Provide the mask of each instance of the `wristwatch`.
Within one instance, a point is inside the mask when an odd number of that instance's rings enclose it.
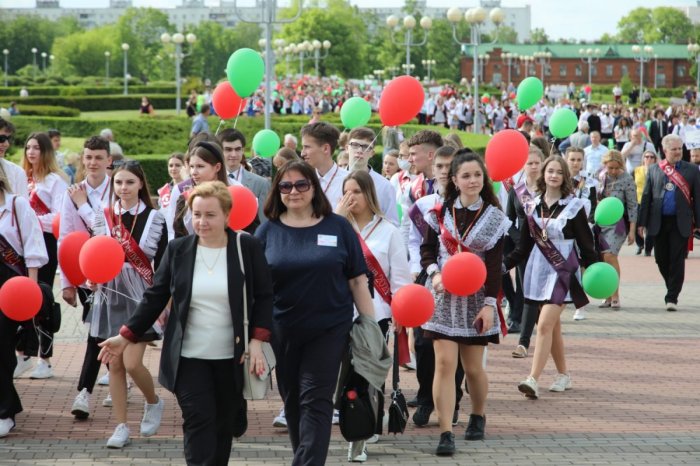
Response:
[[[433,263],[434,264],[430,264],[426,269],[426,272],[428,276],[432,278],[436,273],[440,272],[439,266],[437,264]]]

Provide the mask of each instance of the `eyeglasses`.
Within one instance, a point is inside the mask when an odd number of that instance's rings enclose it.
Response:
[[[355,150],[358,150],[362,152],[366,152],[374,147],[370,144],[363,144],[355,142],[349,142],[349,147]]]
[[[11,135],[0,135],[0,143],[10,142],[11,144],[13,137],[12,135]]]
[[[299,180],[293,183],[285,181],[278,183],[278,188],[282,194],[290,194],[294,188],[300,193],[308,192],[311,188],[311,182],[305,179],[303,180]]]

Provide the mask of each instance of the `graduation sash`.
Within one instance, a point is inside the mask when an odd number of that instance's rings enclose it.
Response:
[[[387,304],[391,305],[392,296],[390,283],[386,275],[378,261],[360,234],[358,232],[357,234],[368,268],[373,275],[374,287],[382,298]]]
[[[691,191],[690,193],[690,188],[685,178],[677,171],[673,165],[669,164],[665,159],[659,162],[659,166],[664,173],[668,178],[681,192],[691,208],[691,211],[693,205]]]
[[[12,246],[4,236],[0,234],[0,259],[2,263],[12,270],[15,273],[20,276],[27,276],[28,274],[24,259]]]
[[[35,212],[38,216],[42,215],[46,215],[51,213],[51,211],[41,199],[38,195],[36,190],[32,190],[30,194],[29,199],[30,205]]]
[[[125,252],[125,256],[128,261],[134,268],[144,281],[150,286],[153,282],[153,277],[154,273],[150,261],[126,228],[121,224],[117,224],[113,216],[114,214],[109,208],[105,208],[105,215],[108,227],[112,236],[119,242]]]
[[[171,194],[171,188],[170,183],[167,183],[157,191],[158,195],[159,195],[161,208],[167,208],[170,202]]]

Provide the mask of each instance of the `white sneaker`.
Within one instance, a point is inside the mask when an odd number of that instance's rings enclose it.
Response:
[[[123,423],[116,427],[114,432],[107,442],[107,447],[110,448],[118,449],[122,448],[130,443],[130,437],[129,439],[130,432],[128,426]]]
[[[587,319],[586,318],[586,313],[584,308],[579,308],[581,309],[576,309],[576,310],[573,316],[573,320],[578,321]]]
[[[30,379],[45,379],[52,378],[54,374],[53,373],[52,366],[46,361],[40,358],[39,359],[36,366],[34,370],[30,375]]]
[[[375,434],[364,442],[368,443],[366,444],[374,444],[378,442],[380,438],[381,437],[377,434]]]
[[[90,394],[85,387],[79,393],[76,397],[73,404],[71,412],[77,419],[85,419],[89,417],[90,412],[89,408],[90,400]]]
[[[6,437],[9,433],[10,431],[14,429],[15,425],[15,421],[13,419],[9,418],[3,418],[5,419],[0,419],[0,438]]]
[[[359,441],[357,442],[350,442],[348,449],[348,461],[361,463],[367,461],[366,441]]]
[[[534,399],[538,399],[538,384],[536,380],[532,376],[528,376],[525,380],[521,381],[518,387],[519,391],[523,393],[527,398]]]
[[[105,407],[112,407],[113,403],[111,393],[108,393],[106,398],[102,401],[102,406]],[[130,382],[127,387],[127,403],[131,400],[132,396],[131,388],[132,386]]]
[[[567,374],[557,374],[556,378],[550,387],[548,391],[555,392],[563,392],[572,388],[571,377]]]
[[[144,415],[141,423],[140,432],[141,436],[145,437],[149,437],[156,434],[160,426],[164,407],[164,401],[159,396],[158,402],[154,404],[144,403]]]
[[[339,423],[339,411],[334,409],[332,419],[332,424],[334,425],[338,425]]]
[[[97,384],[102,386],[106,386],[109,385],[109,372],[108,372],[98,379]]]
[[[13,374],[13,378],[19,378],[23,374],[32,368],[31,356],[17,355],[17,365],[15,369]]]
[[[280,411],[278,416],[275,417],[273,421],[273,427],[284,428],[288,427],[287,426],[287,422],[286,420],[284,406]]]

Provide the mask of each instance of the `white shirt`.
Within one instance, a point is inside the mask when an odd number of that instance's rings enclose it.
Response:
[[[610,150],[601,144],[596,147],[592,145],[587,146],[584,150],[586,164],[585,169],[586,172],[595,176],[602,164],[602,157]]]
[[[64,196],[67,190],[67,184],[61,176],[55,173],[51,173],[41,181],[35,183],[34,189],[41,201],[48,207],[51,212],[45,215],[37,215],[43,232],[50,233],[54,230],[52,224],[56,215],[60,212]]]
[[[243,166],[241,164],[237,170],[233,171],[228,171],[227,174],[228,179],[231,179],[236,181],[240,183],[241,182],[242,174],[242,170],[244,170]]]
[[[208,248],[198,244],[196,254],[192,284],[192,292],[189,311],[182,341],[181,357],[215,360],[234,358],[234,332],[228,293],[227,248]]]
[[[408,170],[401,170],[392,176],[390,182],[395,191],[396,199],[396,203],[400,205],[402,210],[402,216],[400,226],[399,226],[403,236],[405,244],[408,244],[409,238],[409,232],[411,223],[408,217],[408,210],[412,204],[409,195],[411,183],[415,177],[415,175],[411,175]]]
[[[96,188],[92,188],[85,180],[81,184],[85,187],[89,201],[77,209],[70,196],[66,193],[63,197],[60,212],[60,217],[59,248],[62,240],[67,235],[76,231],[83,231],[90,232],[94,224],[96,213],[103,212],[105,208],[109,206],[109,185],[110,179],[106,174],[103,182]],[[73,287],[61,270],[61,278],[62,288]]]
[[[410,226],[408,248],[409,252],[410,272],[416,274],[420,273],[422,268],[420,262],[420,247],[423,241],[423,237],[413,222],[409,219]],[[415,204],[419,210],[421,218],[424,218],[431,209],[442,202],[442,198],[439,194],[435,193],[423,197],[417,200]],[[408,218],[408,211],[404,211],[404,218]]]
[[[381,209],[386,219],[396,226],[399,227],[398,211],[396,199],[396,192],[390,181],[370,168],[369,173],[374,183],[375,189]]]
[[[348,176],[349,172],[333,163],[332,167],[330,169],[325,175],[321,176],[317,169],[316,170],[320,183],[322,189],[333,209],[335,208],[342,197],[342,187],[344,179]]]
[[[601,133],[606,134],[613,134],[614,118],[612,115],[606,115],[604,112],[599,115],[601,122]]]
[[[409,271],[409,266],[406,256],[406,247],[399,229],[385,219],[376,216],[365,226],[360,233],[368,247],[384,272],[390,283],[392,296],[400,289],[413,281]],[[392,317],[391,308],[375,288],[373,300],[376,321]]]
[[[24,257],[26,268],[38,268],[48,263],[48,256],[40,226],[36,214],[29,204],[28,200],[22,197],[5,192],[5,205],[0,205],[0,233],[18,254]],[[12,210],[13,200],[17,222],[15,222]],[[21,242],[18,232],[18,227],[21,232]]]
[[[25,198],[28,199],[28,180],[25,171],[19,166],[3,158],[0,158],[0,166],[6,175],[13,193]]]

